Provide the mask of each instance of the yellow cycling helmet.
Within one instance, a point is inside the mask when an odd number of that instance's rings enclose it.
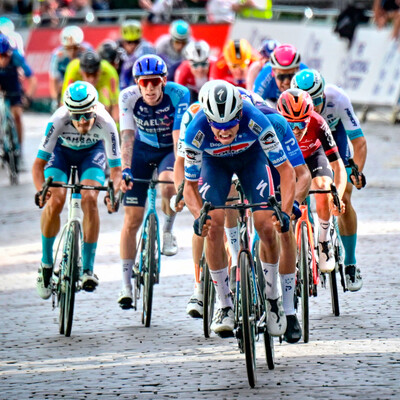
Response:
[[[126,20],[128,21],[124,21],[121,27],[121,35],[123,40],[128,41],[135,41],[139,40],[142,36],[142,29],[141,24],[139,21],[135,20]]]
[[[229,40],[226,44],[223,49],[223,53],[226,63],[231,66],[241,67],[243,68],[249,65],[252,57],[252,47],[249,42],[245,39],[239,39],[237,40]]]

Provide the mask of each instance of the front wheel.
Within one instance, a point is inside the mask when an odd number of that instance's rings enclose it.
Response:
[[[239,256],[240,280],[240,300],[242,323],[243,347],[245,355],[248,380],[251,387],[254,387],[256,383],[256,350],[255,346],[256,326],[256,301],[255,297],[256,289],[254,283],[253,275],[251,267],[251,262],[250,255],[242,251]]]
[[[203,272],[204,280],[203,285],[204,289],[203,298],[203,329],[205,338],[209,338],[211,331],[210,327],[211,325],[214,313],[215,297],[215,289],[208,266],[205,259],[204,254],[200,262],[200,267]]]
[[[304,343],[308,343],[309,339],[309,297],[310,293],[309,278],[310,276],[308,258],[308,240],[307,227],[305,223],[302,223],[301,228],[301,242],[299,258],[299,262],[301,281],[301,295],[302,315],[302,319],[303,337]]]
[[[150,327],[152,310],[153,296],[153,288],[156,281],[157,269],[157,251],[158,253],[157,244],[157,224],[155,214],[150,214],[146,222],[144,229],[144,245],[141,256],[143,261],[142,266],[143,286],[144,284],[143,293],[143,305],[142,322],[146,327]]]
[[[80,238],[80,227],[78,221],[72,221],[68,229],[64,243],[63,264],[60,273],[60,286],[59,290],[60,294],[60,303],[59,326],[60,333],[68,337],[70,336],[72,328],[76,287],[79,277]]]

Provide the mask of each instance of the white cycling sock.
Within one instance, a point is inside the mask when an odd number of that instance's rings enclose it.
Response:
[[[166,214],[164,214],[164,219],[163,232],[172,232],[172,230],[174,222],[176,215],[176,213],[174,213],[174,214],[170,216]]]
[[[330,237],[328,235],[330,232],[331,218],[327,221],[318,218],[319,220],[319,242],[323,242],[331,240],[330,239]]]
[[[288,274],[280,274],[281,281],[283,304],[284,310],[286,315],[293,315],[296,313],[294,305],[294,300],[295,278],[295,273]]]
[[[270,263],[263,262],[261,261],[263,272],[264,272],[265,282],[266,283],[265,288],[266,297],[269,299],[276,299],[280,296],[279,289],[279,259],[278,262],[274,264]]]
[[[228,266],[220,270],[216,271],[210,270],[211,277],[213,281],[218,297],[219,303],[219,307],[217,308],[222,308],[229,307],[233,308],[233,304],[230,290],[229,285]]]
[[[233,266],[237,265],[237,260],[240,247],[239,244],[239,237],[238,226],[231,228],[224,227],[227,240],[232,259],[232,266]]]
[[[122,261],[121,259],[122,265],[122,281],[123,287],[128,286],[132,287],[131,279],[132,277],[132,268],[134,264],[135,259],[123,259]]]

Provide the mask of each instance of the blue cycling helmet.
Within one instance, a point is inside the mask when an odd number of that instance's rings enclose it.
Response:
[[[291,85],[292,88],[298,88],[306,91],[310,94],[313,99],[323,96],[324,89],[325,83],[324,79],[321,74],[317,71],[313,69],[304,69],[300,71],[292,78]]]
[[[276,47],[277,47],[281,44],[279,42],[273,39],[267,39],[263,40],[259,49],[259,53],[260,53],[262,57],[269,58]]]
[[[155,75],[166,76],[167,72],[167,68],[166,64],[162,58],[156,55],[150,54],[152,55],[144,55],[137,59],[133,67],[132,71],[133,77],[137,78],[141,76]]]
[[[0,54],[4,54],[8,52],[11,48],[11,46],[9,40],[5,34],[1,33],[0,34]]]
[[[179,41],[188,41],[188,40],[190,36],[190,27],[188,23],[186,21],[182,20],[177,20],[173,22],[172,22],[169,29],[169,32],[172,38],[173,39]]]
[[[83,81],[76,81],[68,86],[64,94],[63,100],[65,105],[71,113],[81,113],[84,111],[92,109],[96,105],[98,101],[98,93],[95,87],[91,84],[87,82]]]

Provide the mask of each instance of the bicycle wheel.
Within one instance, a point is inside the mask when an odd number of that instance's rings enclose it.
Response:
[[[299,258],[299,262],[301,278],[301,295],[302,315],[302,319],[303,337],[304,343],[308,343],[309,339],[309,299],[310,293],[309,280],[309,276],[308,249],[308,240],[307,227],[305,223],[302,223],[301,228],[301,244]]]
[[[335,316],[339,316],[340,314],[339,302],[338,291],[337,281],[336,274],[336,267],[334,270],[329,273],[330,289],[331,295],[332,311]]]
[[[7,117],[7,124],[6,137],[8,150],[6,156],[8,168],[8,172],[11,185],[18,185],[18,168],[19,158],[16,140],[16,134],[17,136],[15,125],[11,117]]]
[[[155,214],[150,214],[146,222],[144,232],[145,236],[144,243],[144,251],[142,255],[143,259],[142,271],[143,279],[143,304],[142,323],[147,327],[149,327],[151,323],[151,319],[153,298],[153,287],[156,279],[157,269],[157,238],[156,234],[157,226]]]
[[[209,338],[211,331],[210,327],[213,319],[215,302],[215,288],[211,278],[210,272],[204,256],[204,254],[200,262],[200,268],[202,268],[204,279],[203,285],[204,289],[203,296],[203,329],[205,338]]]
[[[245,355],[248,380],[251,387],[254,387],[256,383],[256,350],[255,346],[256,338],[256,305],[254,281],[252,273],[250,255],[242,251],[239,257],[240,279],[240,301],[242,322],[243,347]]]
[[[64,263],[60,278],[61,291],[59,323],[60,333],[63,330],[66,337],[70,336],[72,328],[75,297],[76,287],[79,277],[79,268],[78,266],[80,254],[80,229],[78,221],[72,221],[67,232],[64,247]]]

